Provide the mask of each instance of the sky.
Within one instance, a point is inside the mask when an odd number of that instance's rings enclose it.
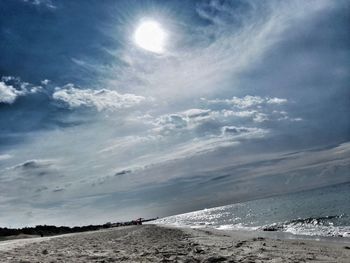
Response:
[[[274,195],[337,184],[350,181],[350,90],[350,2],[345,0],[276,1],[240,0],[179,1],[161,0],[104,0],[0,0],[0,226],[20,227],[40,224],[79,225],[121,221],[144,217],[159,217]],[[135,40],[135,33],[145,21],[154,21],[164,33],[162,47],[155,52],[142,48]]]

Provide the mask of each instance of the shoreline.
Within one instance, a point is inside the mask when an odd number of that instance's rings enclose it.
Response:
[[[153,262],[278,262],[347,262],[350,257],[350,247],[348,243],[319,241],[315,240],[289,239],[284,240],[261,236],[260,232],[250,233],[239,231],[207,229],[180,228],[148,224],[146,225],[114,228],[96,231],[86,232],[39,238],[12,240],[11,244],[0,245],[0,257],[4,263],[20,262],[24,263],[37,262]]]
[[[193,227],[191,226],[182,226],[159,224],[153,224],[162,227],[185,229],[202,230],[211,231],[221,233],[219,232],[235,233],[239,235],[247,237],[247,238],[262,237],[273,239],[290,240],[313,241],[317,242],[334,243],[338,243],[347,245],[350,244],[350,237],[348,237],[338,236],[340,237],[332,236],[304,235],[291,233],[290,232],[272,231],[251,230],[237,229],[221,229],[208,226],[202,226],[204,227],[198,226]]]
[[[152,225],[160,227],[177,229],[184,230],[189,230],[208,231],[219,234],[224,233],[234,235],[238,235],[247,238],[262,237],[272,239],[290,240],[311,241],[319,242],[324,243],[335,243],[347,245],[350,245],[350,237],[319,236],[315,235],[306,235],[294,234],[289,232],[271,231],[248,230],[240,229],[220,229],[208,226],[198,226],[194,227],[188,226],[181,226],[150,223],[145,224],[146,225]],[[108,229],[104,229],[63,234],[53,235],[42,237],[34,235],[32,236],[28,235],[10,236],[0,240],[0,253],[2,247],[6,246],[6,244],[16,243],[17,241],[21,241],[20,243],[40,242],[54,238],[81,234],[86,233],[90,233],[113,229],[117,229],[115,228]],[[122,226],[118,228],[124,228],[131,227],[133,226]]]

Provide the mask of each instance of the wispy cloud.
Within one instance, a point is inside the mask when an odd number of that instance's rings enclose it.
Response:
[[[191,38],[190,47],[186,41],[178,41],[176,46],[170,46],[168,51],[163,58],[154,57],[140,53],[133,49],[126,49],[117,53],[118,57],[127,57],[126,64],[111,69],[111,79],[106,82],[116,86],[126,87],[131,90],[150,94],[154,97],[174,102],[179,100],[190,99],[194,96],[209,96],[213,94],[230,90],[238,92],[238,75],[259,63],[266,53],[282,38],[283,34],[291,27],[295,27],[305,19],[317,14],[319,10],[325,9],[333,3],[325,1],[319,1],[304,5],[299,1],[291,3],[274,1],[262,4],[252,1],[240,2],[236,4],[217,1],[204,1],[209,4],[198,4],[197,11],[200,17],[210,21],[209,25],[188,28],[171,21],[167,21],[174,30],[170,35],[186,34],[187,30],[192,34],[185,37]],[[233,23],[230,19],[239,19],[238,23]],[[241,10],[236,8],[240,5],[245,7]]]
[[[44,159],[40,160],[28,160],[22,163],[20,163],[10,167],[7,167],[0,172],[0,181],[30,180],[31,177],[41,177],[49,175],[57,171],[57,167],[55,166],[55,162],[52,160],[47,160]]]
[[[55,9],[56,7],[53,2],[55,0],[21,0],[25,3],[28,3],[33,5],[36,6],[43,6],[47,7],[51,9]]]
[[[241,98],[235,96],[230,99],[213,99],[207,100],[204,98],[202,98],[203,101],[209,104],[221,104],[225,105],[225,104],[233,107],[241,109],[245,109],[254,107],[255,108],[258,106],[263,106],[267,104],[272,104],[279,105],[284,104],[288,102],[288,100],[284,98],[280,98],[274,97],[273,98],[247,95]]]
[[[0,161],[4,160],[11,159],[13,156],[9,154],[0,154]]]

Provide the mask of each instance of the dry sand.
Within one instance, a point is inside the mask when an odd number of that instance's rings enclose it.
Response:
[[[350,263],[350,244],[342,243],[310,241],[302,240],[286,240],[258,237],[259,233],[255,233],[255,238],[240,232],[232,231],[220,231],[204,229],[193,229],[173,228],[151,225],[124,227],[98,231],[52,237],[0,242],[0,262],[122,262],[345,262]]]

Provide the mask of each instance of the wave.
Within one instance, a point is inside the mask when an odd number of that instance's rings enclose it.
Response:
[[[338,222],[346,216],[342,214],[340,215],[336,215],[320,217],[316,217],[300,218],[287,221],[280,223],[274,223],[260,227],[258,230],[267,231],[275,231],[286,232],[298,235],[322,236],[343,237],[350,237],[350,226],[342,225],[337,225]]]
[[[344,225],[340,222],[348,220],[347,216],[343,214],[340,215],[336,215],[317,217],[299,218],[283,222],[273,223],[261,226],[252,225],[252,224],[239,223],[231,224],[219,223],[213,224],[209,222],[188,220],[190,216],[186,217],[187,221],[177,216],[165,218],[155,221],[158,224],[170,225],[180,227],[202,228],[207,227],[214,228],[220,230],[233,230],[256,231],[273,231],[286,232],[297,235],[319,236],[326,237],[350,237],[350,226]]]

